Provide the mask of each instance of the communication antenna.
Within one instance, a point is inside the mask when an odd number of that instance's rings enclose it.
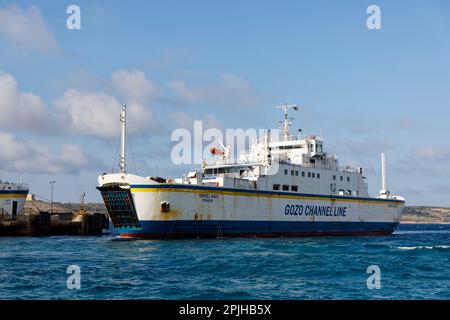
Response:
[[[283,131],[285,141],[289,139],[289,129],[292,124],[293,118],[288,116],[288,110],[292,108],[294,111],[298,111],[299,107],[297,104],[293,105],[283,104],[285,105],[280,105],[275,107],[276,109],[280,109],[283,111],[284,115],[284,120],[280,122],[280,125]]]

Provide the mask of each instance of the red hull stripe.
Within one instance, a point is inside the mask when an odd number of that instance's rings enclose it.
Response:
[[[231,233],[224,236],[224,237],[229,238],[235,237],[250,238],[264,238],[287,237],[296,237],[339,236],[365,236],[388,235],[392,233],[392,232],[384,230],[382,231],[358,232],[302,232],[280,233],[259,233],[255,234],[243,233]],[[195,238],[195,234],[170,234],[169,236],[162,234],[142,234],[122,233],[119,237],[128,238],[149,238],[153,239],[164,238]],[[202,237],[208,237],[207,235]]]

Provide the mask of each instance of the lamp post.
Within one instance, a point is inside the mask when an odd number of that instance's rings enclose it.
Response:
[[[51,215],[53,212],[53,195],[54,185],[56,181],[51,181],[49,182],[51,185]]]

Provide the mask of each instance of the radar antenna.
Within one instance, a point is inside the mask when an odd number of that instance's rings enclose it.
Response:
[[[288,116],[288,110],[292,108],[293,110],[298,111],[299,107],[297,104],[293,105],[283,104],[285,105],[279,105],[274,108],[283,110],[284,114],[284,120],[280,122],[280,126],[283,130],[284,138],[285,141],[289,139],[289,129],[292,124],[293,118]]]

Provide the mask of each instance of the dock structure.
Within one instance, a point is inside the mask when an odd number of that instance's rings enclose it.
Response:
[[[21,213],[14,217],[0,214],[0,236],[40,236],[63,235],[100,235],[109,229],[109,218],[104,212],[91,212],[76,204],[66,206],[55,204],[52,214],[49,209],[50,204],[45,202],[32,200],[27,202]],[[77,209],[71,209],[72,207]]]

